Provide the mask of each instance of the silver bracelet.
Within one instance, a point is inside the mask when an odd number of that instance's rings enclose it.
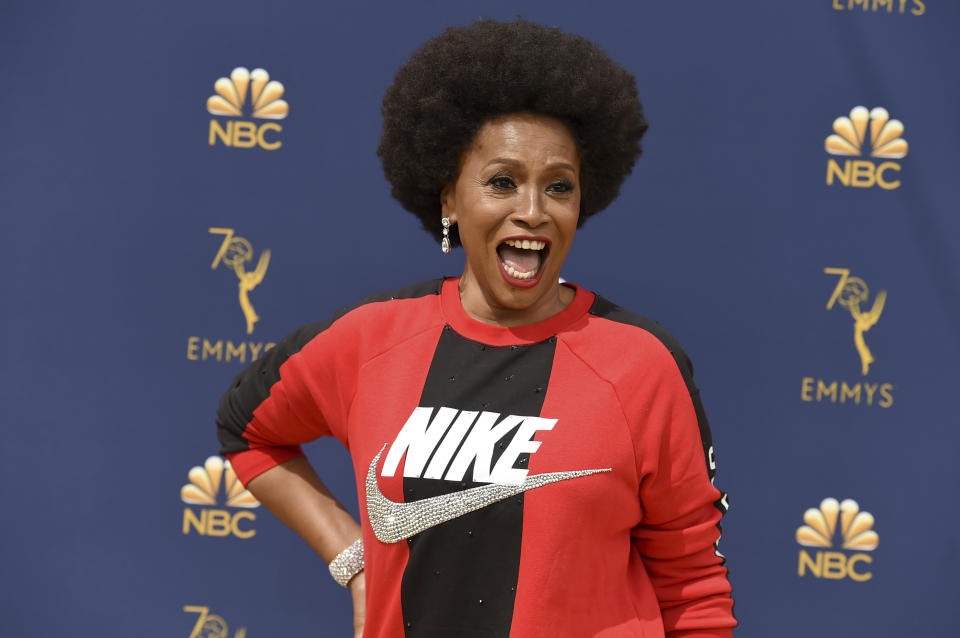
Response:
[[[329,564],[329,570],[333,579],[343,587],[347,587],[350,580],[360,572],[364,570],[364,551],[362,539],[359,538],[337,555]]]

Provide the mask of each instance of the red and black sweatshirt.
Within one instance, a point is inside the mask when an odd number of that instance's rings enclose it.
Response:
[[[299,445],[322,436],[334,436],[349,449],[355,468],[366,558],[366,638],[627,637],[713,638],[730,636],[734,621],[727,570],[716,546],[726,496],[712,485],[714,467],[711,437],[687,356],[663,329],[579,287],[569,307],[543,322],[509,329],[472,320],[461,308],[456,278],[428,282],[368,299],[327,322],[303,326],[238,375],[219,405],[218,424],[222,450],[243,482],[302,453]],[[390,512],[376,504],[392,500]],[[384,529],[396,532],[384,542]]]

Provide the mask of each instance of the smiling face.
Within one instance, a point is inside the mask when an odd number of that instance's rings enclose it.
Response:
[[[444,189],[441,195],[443,214],[456,224],[466,255],[465,267],[461,282],[461,301],[465,311],[476,319],[500,325],[523,325],[546,319],[563,309],[573,298],[573,290],[558,283],[561,267],[570,249],[576,230],[580,206],[580,162],[575,141],[566,126],[554,118],[532,114],[513,114],[486,122],[463,155],[458,179]]]

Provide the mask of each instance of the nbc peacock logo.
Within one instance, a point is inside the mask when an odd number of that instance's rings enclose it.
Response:
[[[903,136],[904,126],[900,120],[892,119],[884,107],[876,107],[870,110],[863,106],[855,106],[848,115],[835,118],[833,125],[833,133],[825,139],[825,150],[832,155],[850,158],[867,156],[872,159],[844,159],[842,167],[835,158],[828,158],[826,184],[831,186],[835,179],[845,186],[868,188],[876,185],[883,189],[890,190],[898,188],[902,183],[887,176],[890,171],[900,173],[901,165],[893,160],[905,158],[909,148]],[[864,148],[869,141],[869,150]]]
[[[214,116],[233,118],[243,118],[246,111],[252,119],[281,120],[289,115],[289,104],[282,98],[285,91],[283,84],[275,80],[271,80],[268,72],[260,67],[249,72],[245,67],[236,67],[228,77],[220,77],[214,84],[215,93],[206,100],[207,111]],[[226,146],[236,148],[252,148],[257,146],[266,150],[276,150],[282,146],[282,141],[274,136],[282,131],[281,125],[273,121],[260,124],[244,119],[228,119],[224,126],[218,119],[211,119],[208,138],[209,145],[214,146],[218,141]]]
[[[231,535],[243,539],[254,537],[256,531],[248,525],[256,521],[256,515],[249,510],[260,506],[259,502],[241,483],[229,462],[215,456],[208,457],[203,466],[195,466],[188,471],[189,482],[182,486],[180,494],[183,502],[188,505],[200,506],[196,509],[186,506],[183,517],[182,532],[186,536],[193,531],[204,536],[223,537]],[[230,508],[239,508],[236,512],[217,508],[222,484],[225,497],[225,505]]]
[[[873,514],[861,510],[857,502],[850,498],[840,502],[833,498],[825,498],[818,508],[808,508],[803,516],[804,524],[795,531],[797,543],[814,551],[813,557],[806,549],[801,549],[799,554],[798,575],[802,577],[809,572],[813,577],[837,580],[847,578],[860,582],[870,580],[874,574],[858,566],[862,563],[868,565],[873,564],[873,558],[865,552],[871,552],[879,546],[879,536],[873,529],[875,522]],[[836,551],[834,543],[839,534],[840,549],[844,551]]]

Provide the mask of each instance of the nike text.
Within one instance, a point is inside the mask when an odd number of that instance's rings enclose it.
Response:
[[[432,407],[416,407],[394,441],[385,460],[381,475],[388,478],[395,475],[401,459],[406,455],[403,470],[403,477],[442,479],[452,481],[462,481],[467,470],[473,464],[473,482],[520,485],[527,476],[529,470],[513,467],[522,454],[536,452],[541,443],[532,439],[538,430],[552,430],[558,420],[531,416],[505,415],[493,412],[461,411],[453,408],[441,407],[435,413]],[[498,442],[514,429],[518,430],[494,465],[493,460],[494,449]]]

